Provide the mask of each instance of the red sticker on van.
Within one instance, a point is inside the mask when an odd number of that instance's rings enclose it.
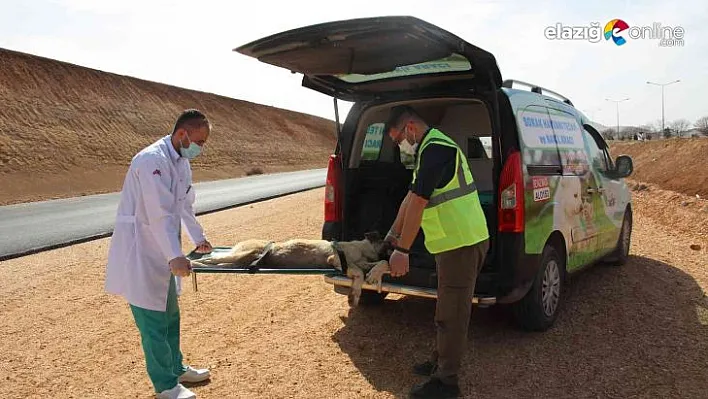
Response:
[[[547,177],[532,177],[533,189],[533,197],[535,202],[544,201],[550,199],[550,189],[549,182]]]

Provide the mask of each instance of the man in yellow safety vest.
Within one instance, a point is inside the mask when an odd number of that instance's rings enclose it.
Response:
[[[396,278],[407,274],[409,267],[408,254],[419,230],[423,229],[426,250],[435,256],[438,282],[435,322],[436,326],[436,346],[429,361],[413,366],[414,372],[421,375],[430,376],[429,380],[412,388],[411,396],[415,398],[457,397],[460,393],[458,382],[458,374],[462,358],[465,352],[475,284],[489,247],[489,233],[474,181],[465,156],[457,144],[440,130],[431,127],[409,106],[393,107],[386,125],[387,134],[402,152],[415,157],[415,167],[410,189],[399,208],[397,216],[386,238],[395,248],[390,258],[391,275]]]

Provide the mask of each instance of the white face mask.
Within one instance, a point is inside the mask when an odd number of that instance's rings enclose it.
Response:
[[[411,144],[408,140],[408,133],[404,130],[403,135],[405,136],[399,144],[399,147],[402,153],[412,156],[414,156],[417,148],[418,147],[418,143]]]
[[[408,140],[404,138],[399,145],[400,151],[405,154],[412,156],[415,155],[416,150],[418,145],[418,143],[412,144],[410,144]]]

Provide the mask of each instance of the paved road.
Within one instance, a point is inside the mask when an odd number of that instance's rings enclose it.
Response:
[[[114,220],[119,198],[119,193],[97,195],[6,206],[0,207],[0,261],[41,251],[109,236],[113,233]],[[197,215],[323,186],[325,182],[326,168],[305,171],[253,176],[242,178],[199,183],[194,184],[197,191],[195,209]]]

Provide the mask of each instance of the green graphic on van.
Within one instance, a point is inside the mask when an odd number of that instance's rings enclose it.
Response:
[[[612,220],[621,220],[621,216],[607,206],[617,203],[610,189],[605,196],[597,196],[609,183],[603,173],[603,167],[598,148],[594,147],[594,139],[583,129],[575,118],[561,111],[537,106],[529,106],[519,112],[517,122],[520,128],[523,145],[523,161],[525,173],[525,210],[526,226],[525,243],[527,252],[540,254],[553,231],[561,232],[566,241],[568,253],[568,270],[572,270],[605,253],[616,245],[618,225]],[[528,173],[529,166],[556,167],[549,169],[563,172],[537,176]]]

